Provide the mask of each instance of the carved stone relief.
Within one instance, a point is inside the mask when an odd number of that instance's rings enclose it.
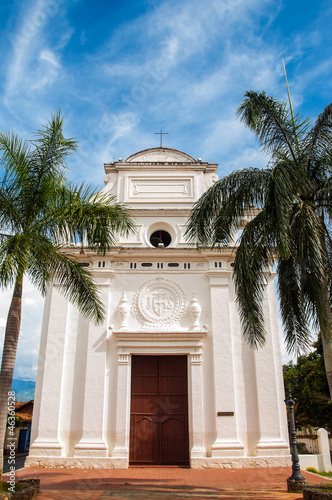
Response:
[[[200,324],[199,321],[201,316],[202,308],[199,303],[195,295],[195,293],[189,305],[189,313],[192,320],[192,324],[190,330],[193,331],[197,331],[201,330]]]
[[[125,292],[122,292],[121,299],[118,305],[117,309],[120,320],[120,326],[119,330],[122,331],[128,330],[128,320],[130,313],[130,307]]]
[[[169,280],[162,278],[157,278],[146,283],[139,288],[136,293],[133,300],[133,313],[141,324],[144,329],[173,330],[179,329],[179,321],[188,312],[188,305],[182,288],[177,284]]]

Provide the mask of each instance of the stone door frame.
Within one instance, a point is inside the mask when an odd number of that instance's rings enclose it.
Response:
[[[202,363],[202,352],[203,340],[207,332],[122,332],[113,332],[117,341],[117,387],[116,410],[116,440],[111,456],[113,462],[116,467],[128,468],[129,462],[130,418],[131,376],[131,355],[188,355],[188,413],[189,435],[189,462],[194,458],[206,458],[206,452],[203,440],[203,398]]]

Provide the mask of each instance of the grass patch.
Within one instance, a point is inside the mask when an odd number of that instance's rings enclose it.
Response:
[[[321,476],[328,477],[332,477],[332,471],[328,472],[320,472],[315,468],[311,467],[307,467],[306,470],[310,472],[314,473]]]
[[[328,472],[321,472],[317,473],[321,476],[330,477],[332,477],[332,471]]]
[[[0,481],[0,493],[4,493],[10,491],[9,489],[11,486],[8,482]],[[24,490],[27,486],[26,484],[20,484],[16,483],[15,486],[15,491],[20,491]]]

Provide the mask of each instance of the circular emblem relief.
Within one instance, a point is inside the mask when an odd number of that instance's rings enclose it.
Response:
[[[171,324],[176,324],[185,313],[187,309],[187,303],[182,289],[176,283],[160,278],[148,282],[138,289],[133,300],[133,310],[137,317],[145,322],[158,326],[168,326]]]

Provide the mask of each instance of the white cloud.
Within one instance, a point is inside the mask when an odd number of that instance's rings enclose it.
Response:
[[[73,35],[75,30],[72,27],[65,31],[59,40],[55,45],[55,50],[59,50],[61,51],[65,48],[66,48],[70,41]]]
[[[54,52],[49,49],[44,49],[40,51],[39,56],[39,60],[41,61],[45,61],[56,67],[59,67],[59,59]]]
[[[22,76],[25,72],[26,67],[30,62],[31,57],[34,50],[41,42],[39,35],[48,18],[47,14],[45,12],[45,7],[47,3],[47,0],[39,0],[34,2],[34,3],[30,9],[22,9],[21,14],[21,26],[18,32],[12,36],[13,52],[9,58],[10,64],[7,71],[6,88],[6,95],[7,99],[13,94],[22,81]]]

